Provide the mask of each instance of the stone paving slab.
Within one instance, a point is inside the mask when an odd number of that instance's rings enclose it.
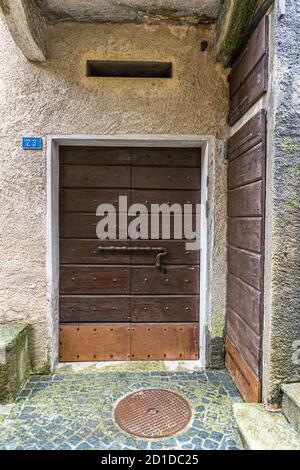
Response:
[[[192,372],[167,372],[163,371],[141,372],[103,372],[88,374],[82,374],[43,376],[32,376],[25,385],[8,415],[0,425],[0,450],[25,450],[63,450],[67,449],[78,450],[125,450],[146,449],[150,450],[167,449],[192,450],[237,450],[242,448],[235,425],[232,409],[232,403],[242,401],[237,391],[226,372],[220,371]],[[122,396],[143,388],[161,388],[179,393],[189,402],[193,412],[193,417],[189,426],[179,434],[170,438],[151,440],[139,439],[126,434],[118,427],[113,418],[114,405]]]

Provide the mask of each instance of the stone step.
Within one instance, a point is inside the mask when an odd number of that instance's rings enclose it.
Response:
[[[282,409],[285,416],[289,422],[298,433],[300,433],[300,383],[295,383],[293,384],[286,384],[282,385],[283,398],[282,405]]]
[[[12,403],[15,399],[19,391],[30,374],[30,363],[28,343],[28,325],[17,323],[6,323],[4,324],[0,324],[0,404]]]
[[[300,436],[288,422],[281,412],[277,413],[266,411],[264,405],[254,404],[237,403],[233,405],[234,414],[239,432],[245,449],[250,450],[300,450]]]

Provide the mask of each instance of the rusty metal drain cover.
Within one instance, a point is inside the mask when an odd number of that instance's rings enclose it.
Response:
[[[159,438],[173,435],[184,429],[190,422],[192,414],[189,405],[185,399],[175,393],[166,390],[158,389],[148,389],[135,392],[123,398],[116,407],[115,412],[115,420],[122,430],[134,436],[145,438]]]

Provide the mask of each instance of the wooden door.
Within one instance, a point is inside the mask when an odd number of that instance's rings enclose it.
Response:
[[[226,359],[226,365],[244,399],[249,402],[259,402],[261,398],[262,368],[263,302],[264,260],[265,193],[266,189],[266,112],[262,109],[242,126],[231,138],[228,143],[228,273],[227,296]],[[229,122],[231,126],[238,122],[245,114],[268,90],[269,21],[266,15],[260,22],[250,38],[247,45],[234,65],[229,77],[230,101]]]
[[[266,124],[265,113],[262,111],[253,118],[232,137],[229,142],[228,193],[228,279],[227,314],[226,364],[242,395],[246,401],[256,402],[261,400],[262,355],[263,308],[264,246],[265,182],[265,134]]]
[[[174,215],[170,219],[171,239],[162,241],[161,229],[156,240],[114,240],[100,241],[96,235],[96,226],[100,218],[96,216],[96,208],[102,203],[117,205],[119,196],[128,196],[128,204],[144,204],[146,208],[153,204],[200,204],[200,150],[190,149],[168,149],[80,148],[66,147],[61,149],[60,162],[60,361],[147,360],[167,360],[198,359],[199,355],[199,314],[200,252],[186,250],[186,240],[174,240]],[[161,266],[157,266],[158,255],[164,253]]]

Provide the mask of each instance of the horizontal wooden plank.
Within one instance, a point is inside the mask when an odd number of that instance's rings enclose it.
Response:
[[[103,264],[101,265],[109,264],[130,264],[131,260],[131,255],[130,251],[101,251],[97,248],[101,247],[110,248],[110,247],[117,248],[125,247],[129,248],[131,245],[131,241],[113,241],[89,240],[67,239],[60,239],[60,264]]]
[[[228,243],[237,247],[259,253],[261,252],[262,242],[262,218],[229,218],[228,223]]]
[[[136,267],[132,268],[131,277],[132,293],[136,295],[157,295],[161,294],[168,295],[199,295],[199,267],[192,266],[180,267],[170,266],[160,270],[155,267]]]
[[[200,170],[198,171],[193,168],[173,168],[169,167],[165,168],[161,167],[141,167],[134,166],[132,169],[132,188],[167,189],[199,190],[201,177]]]
[[[228,167],[228,189],[233,189],[253,182],[262,178],[264,174],[263,168],[264,164],[265,157],[264,152],[264,147],[262,143],[261,143],[256,146],[234,160],[229,162]]]
[[[257,217],[262,216],[263,210],[263,187],[262,181],[258,181],[236,189],[228,191],[228,217]]]
[[[59,309],[60,321],[62,323],[97,322],[102,323],[113,322],[120,323],[130,321],[130,296],[96,296],[79,295],[70,296],[60,296],[60,305]]]
[[[132,247],[161,247],[167,250],[167,255],[162,258],[163,265],[199,265],[200,261],[200,252],[195,250],[191,251],[186,249],[186,241],[168,240],[143,240],[138,241],[132,241]],[[133,251],[131,261],[133,265],[153,265],[155,261],[155,253],[147,253],[143,252],[135,253]]]
[[[62,146],[60,149],[60,162],[63,164],[90,165],[131,165],[131,149],[127,148],[110,147],[108,148],[104,147],[68,146]]]
[[[226,332],[228,337],[240,355],[258,378],[262,377],[261,376],[261,337],[256,334],[234,311],[229,308],[227,308]]]
[[[188,191],[166,190],[151,190],[132,190],[132,204],[142,204],[146,206],[149,212],[152,204],[169,204],[167,205],[179,204],[180,206],[179,210],[183,211],[185,204],[194,205],[189,211],[190,213],[196,211],[196,204],[200,204],[200,191]],[[154,207],[151,212],[155,212]]]
[[[62,165],[60,169],[60,187],[63,188],[119,188],[130,188],[131,180],[131,170],[130,166],[108,166],[100,165],[102,166],[90,165]]]
[[[266,122],[266,114],[264,110],[263,110],[258,113],[252,118],[237,132],[229,139],[228,144],[228,155],[230,161],[236,158],[249,150],[258,144],[262,143],[262,148],[263,154],[265,151],[265,144]]]
[[[85,238],[96,239],[97,245],[98,247],[99,242],[96,231],[98,222],[101,218],[91,214],[60,214],[60,226],[59,230],[61,238]]]
[[[262,297],[261,293],[239,279],[230,274],[228,276],[227,303],[228,307],[235,311],[252,329],[260,337],[262,330]]]
[[[148,247],[155,248],[163,248],[167,250],[167,255],[163,257],[163,263],[168,265],[173,264],[193,265],[199,264],[200,256],[200,252],[186,250],[185,241],[171,241],[167,240],[163,241],[150,240],[140,241],[110,241],[92,240],[70,239],[60,239],[60,264],[130,264],[155,265],[156,254],[160,252],[146,251],[133,252],[127,251],[99,251],[98,247],[107,247],[105,248],[115,247],[119,248],[126,247],[135,247],[144,248]]]
[[[229,107],[230,108],[229,115],[229,123],[232,127],[267,91],[268,79],[268,56],[264,55],[257,65],[254,68],[240,87],[230,100]]]
[[[130,294],[130,267],[103,266],[99,267],[95,266],[66,265],[60,267],[60,290],[61,294],[108,294]]]
[[[142,322],[161,322],[165,323],[172,322],[197,322],[199,319],[199,297],[197,296],[192,297],[182,296],[181,297],[175,296],[132,296],[131,305],[131,321],[139,323]]]
[[[87,214],[65,213],[60,215],[60,238],[76,238],[97,239],[97,225],[103,218],[95,216],[97,215]],[[165,217],[163,223],[163,218],[161,214],[158,219],[158,239],[152,229],[155,225],[155,221],[151,225],[151,216],[142,221],[146,225],[146,231],[151,239],[160,245],[165,242],[158,242],[164,238],[171,240],[178,239],[177,234],[174,229],[175,217],[173,213],[170,217]],[[186,228],[186,231],[180,229],[180,236],[183,240],[192,232],[194,233],[196,229],[196,214],[187,214],[185,220],[185,224],[181,226]],[[111,224],[113,229],[118,234],[119,220],[117,214],[116,219],[116,223]],[[136,218],[134,217],[129,217],[128,222],[130,222]],[[136,235],[138,236],[139,232],[139,227],[137,227],[137,231]],[[179,221],[184,220],[180,216]],[[180,249],[177,255],[180,256]],[[180,228],[180,224],[178,222],[178,227]],[[187,255],[190,257],[194,255]],[[176,214],[176,220],[178,220]],[[138,226],[139,223],[135,224]]]
[[[119,204],[119,196],[127,196],[128,200],[128,204],[130,204],[130,191],[125,189],[117,190],[119,189],[105,189],[101,190],[97,189],[61,189],[60,194],[60,212],[79,212],[92,213],[96,214],[96,210],[100,204],[112,204],[116,210],[118,210]]]
[[[147,166],[172,167],[200,167],[201,163],[201,149],[185,148],[148,148],[137,148],[132,150],[132,164],[135,166]]]
[[[111,324],[101,325],[97,324],[86,324],[60,325],[60,350],[59,354],[61,362],[76,362],[105,361],[117,361],[130,359],[130,324],[121,324],[123,325]]]
[[[199,331],[198,324],[186,324],[182,323],[176,324],[155,324],[151,323],[147,324],[140,324],[132,323],[131,328],[131,359],[136,361],[141,360],[197,360],[199,357]]]
[[[229,77],[230,89],[230,98],[234,95],[251,71],[261,59],[268,51],[268,18],[266,15],[260,22],[258,26],[251,36],[249,41],[241,56],[235,64],[232,69]]]
[[[235,276],[241,278],[245,282],[257,289],[261,289],[262,285],[263,277],[262,260],[262,256],[229,246],[228,249],[228,271]]]
[[[226,344],[226,367],[237,386],[243,398],[246,402],[253,403],[259,403],[261,400],[261,382],[254,374],[235,348],[229,339],[227,337]]]

